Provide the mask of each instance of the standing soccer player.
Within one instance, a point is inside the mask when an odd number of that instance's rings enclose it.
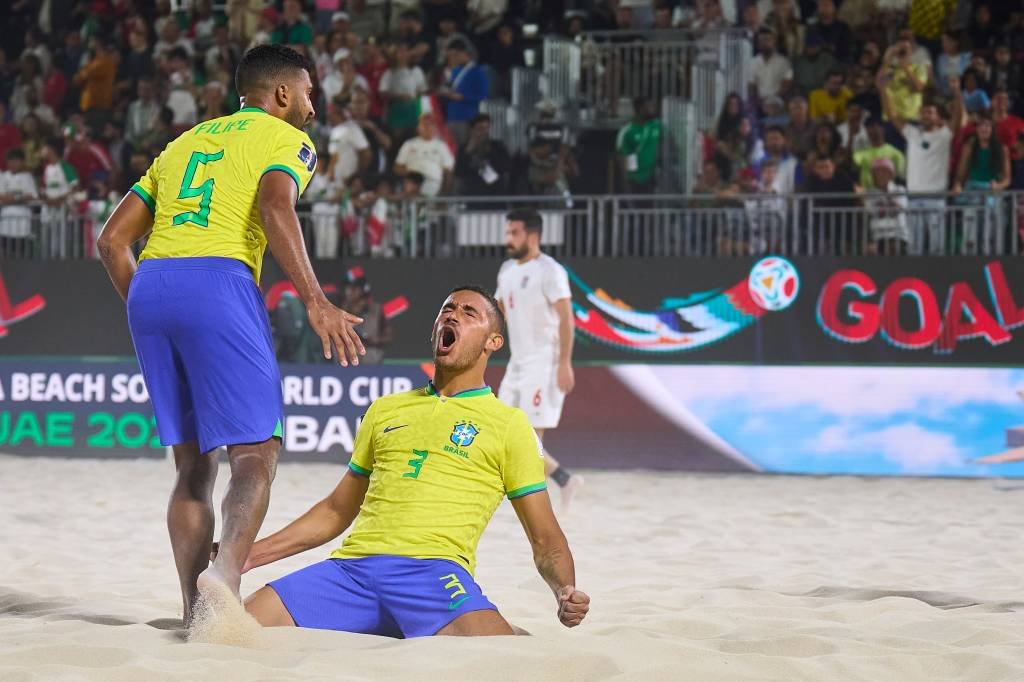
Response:
[[[504,402],[525,411],[541,439],[547,430],[558,426],[565,397],[574,388],[574,374],[571,361],[574,335],[574,325],[568,276],[563,267],[554,259],[541,251],[542,218],[537,210],[521,209],[507,214],[506,245],[509,258],[499,270],[496,296],[507,319],[511,358],[499,390],[499,398]],[[583,484],[581,476],[571,474],[546,452],[544,472],[560,486],[563,511],[567,510],[573,496]]]
[[[267,244],[306,305],[311,325],[321,340],[326,358],[336,346],[339,364],[356,363],[363,348],[351,325],[363,321],[330,304],[313,275],[294,206],[316,167],[316,151],[303,129],[314,117],[307,59],[282,45],[263,45],[248,52],[237,67],[236,84],[244,108],[232,115],[201,123],[170,143],[112,213],[97,244],[115,289],[127,303],[130,331],[154,410],[161,443],[173,446],[177,477],[168,508],[167,521],[183,597],[185,626],[190,626],[199,594],[239,593],[241,569],[265,515],[282,435],[282,396],[269,325],[258,283]],[[221,548],[212,566],[208,559],[215,526],[212,496],[218,461],[208,454],[226,445],[232,476],[222,504]],[[130,246],[149,233],[148,241],[137,265]]]

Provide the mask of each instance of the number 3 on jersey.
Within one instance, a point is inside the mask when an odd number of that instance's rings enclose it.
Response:
[[[209,164],[221,160],[224,155],[224,151],[220,150],[210,154],[194,151],[191,156],[181,183],[178,199],[189,199],[200,197],[198,212],[188,211],[175,215],[172,222],[175,227],[186,223],[192,223],[201,227],[208,227],[208,222],[215,182],[213,178],[208,178],[197,187],[192,186],[199,164]]]

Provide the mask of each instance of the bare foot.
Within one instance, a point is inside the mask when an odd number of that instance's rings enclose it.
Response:
[[[240,576],[226,576],[216,564],[212,564],[200,574],[197,580],[197,586],[201,596],[206,597],[225,592],[230,592],[234,597],[236,601],[241,602],[240,593]]]
[[[561,504],[561,511],[563,514],[567,513],[576,494],[583,488],[584,484],[583,477],[577,474],[573,474],[569,479],[566,485],[561,488],[560,496]]]
[[[233,580],[224,576],[218,568],[211,566],[199,576],[197,583],[199,598],[193,610],[188,636],[188,641],[254,647],[259,647],[263,645],[260,625],[246,612],[240,601],[239,594],[240,578]]]

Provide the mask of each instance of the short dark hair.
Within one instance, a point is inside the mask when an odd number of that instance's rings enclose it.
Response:
[[[237,68],[235,78],[235,89],[243,97],[251,91],[260,89],[269,90],[276,86],[275,82],[289,72],[300,70],[310,71],[310,62],[305,56],[284,45],[278,44],[258,45],[244,54]]]
[[[470,120],[470,128],[474,127],[478,124],[482,122],[491,122],[491,116],[485,113],[479,113]]]
[[[543,220],[538,210],[526,208],[522,208],[513,210],[506,215],[506,222],[523,222],[526,231],[541,234],[543,229]]]
[[[481,295],[487,302],[489,310],[496,325],[496,333],[505,334],[506,318],[497,300],[490,291],[481,286],[473,284],[458,285],[450,291],[448,297],[460,291],[470,291]]]
[[[15,160],[25,161],[25,154],[23,150],[19,147],[9,149],[6,153],[6,160]]]
[[[846,78],[846,74],[844,70],[838,68],[834,68],[829,70],[826,76],[826,80],[827,80],[835,76],[840,76],[845,82]]]
[[[425,176],[422,174],[416,171],[407,173],[404,177],[404,181],[412,182],[418,186],[422,186],[425,181]]]

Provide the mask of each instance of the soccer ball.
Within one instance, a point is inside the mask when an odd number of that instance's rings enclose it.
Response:
[[[787,260],[780,257],[771,256],[762,259],[755,264],[751,270],[748,279],[748,288],[752,299],[760,307],[768,311],[780,311],[790,306],[797,296],[799,291],[799,275],[794,265]]]

